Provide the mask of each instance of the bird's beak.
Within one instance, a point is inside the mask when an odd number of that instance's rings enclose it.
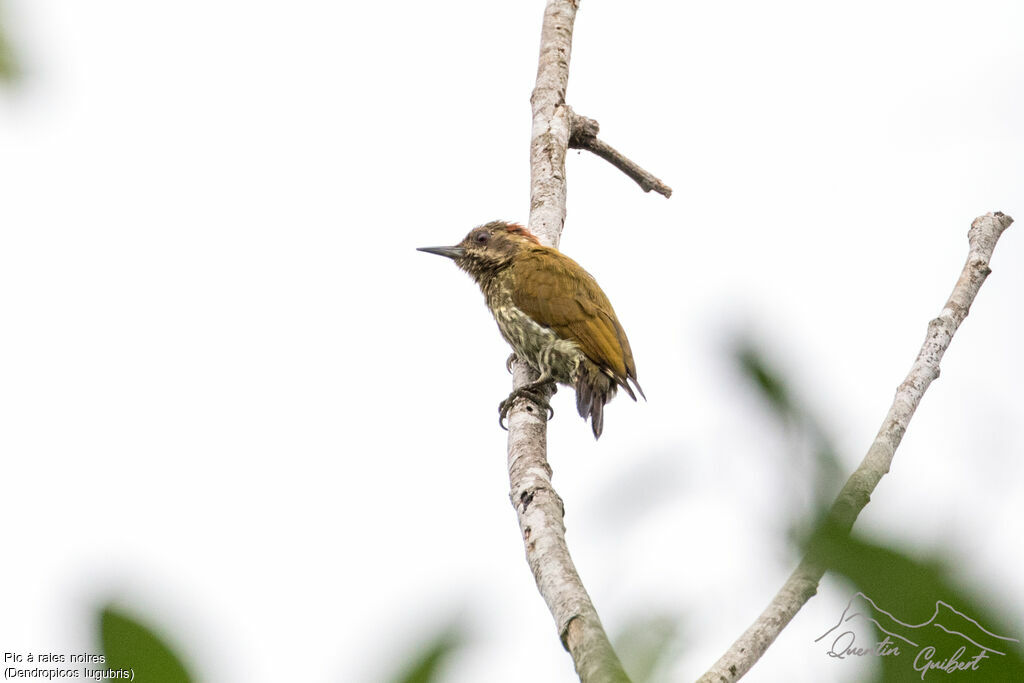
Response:
[[[457,259],[465,254],[465,250],[463,247],[455,246],[445,246],[443,247],[426,247],[416,248],[420,251],[443,256],[453,259]]]

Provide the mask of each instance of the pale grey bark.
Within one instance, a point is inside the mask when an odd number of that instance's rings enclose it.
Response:
[[[543,22],[536,85],[531,97],[532,113],[532,128],[530,150],[531,184],[531,203],[528,228],[544,243],[557,248],[566,214],[565,158],[569,143],[570,128],[569,111],[565,99],[568,82],[573,27],[578,3],[567,0],[549,0],[546,5]]]
[[[517,401],[508,415],[508,463],[511,500],[518,517],[528,561],[539,590],[553,616],[560,639],[572,657],[578,675],[584,683],[616,683],[629,680],[610,643],[591,600],[577,572],[565,541],[563,502],[551,484],[552,471],[546,459],[546,414],[537,412],[529,401]],[[530,150],[531,182],[529,228],[544,244],[557,247],[566,216],[565,160],[570,138],[570,108],[565,104],[573,26],[578,3],[567,0],[548,0],[544,13],[537,80],[531,99],[533,116]],[[525,363],[516,362],[513,375],[516,388],[536,378]]]
[[[1013,221],[1010,217],[998,212],[984,215],[974,220],[968,233],[969,249],[967,260],[952,293],[939,315],[929,323],[925,340],[907,376],[897,389],[892,405],[865,457],[846,483],[829,511],[831,522],[844,533],[849,531],[880,480],[889,470],[895,452],[919,403],[931,382],[939,376],[941,360],[956,331],[965,318],[981,286],[990,272],[989,263],[996,243],[1002,233]],[[751,668],[805,603],[816,593],[818,584],[825,571],[824,562],[808,554],[801,562],[760,616],[699,681],[703,683],[724,683],[738,680]]]

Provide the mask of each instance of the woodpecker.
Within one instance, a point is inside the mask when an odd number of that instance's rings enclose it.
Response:
[[[507,368],[516,357],[530,366],[539,374],[538,379],[513,391],[499,406],[499,422],[504,428],[504,420],[516,397],[527,398],[553,414],[546,398],[545,385],[561,384],[574,388],[579,416],[589,420],[596,440],[603,431],[603,409],[620,387],[635,401],[634,388],[643,396],[627,336],[606,296],[593,277],[574,261],[554,248],[542,245],[534,235],[521,225],[497,220],[474,228],[458,245],[443,247],[423,247],[418,250],[450,258],[476,281],[503,337],[513,349]]]

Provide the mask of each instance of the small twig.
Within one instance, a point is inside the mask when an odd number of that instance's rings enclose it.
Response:
[[[597,137],[599,130],[599,125],[597,121],[577,114],[567,107],[569,112],[570,130],[569,147],[575,149],[585,149],[606,160],[636,182],[646,192],[653,190],[669,199],[673,190],[656,177]]]
[[[864,459],[845,484],[829,511],[829,521],[839,532],[848,533],[879,481],[889,470],[892,460],[913,415],[930,383],[939,376],[941,360],[956,331],[965,318],[981,286],[991,271],[988,265],[997,241],[1002,233],[1014,220],[997,211],[981,216],[973,221],[968,234],[970,248],[967,260],[953,291],[940,314],[929,323],[926,338],[909,373],[897,390],[891,407]],[[761,615],[698,682],[703,683],[726,683],[738,680],[751,668],[805,603],[816,593],[818,584],[826,569],[824,559],[816,556],[812,549],[803,559]]]

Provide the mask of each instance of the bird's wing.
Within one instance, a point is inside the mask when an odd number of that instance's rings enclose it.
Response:
[[[576,263],[556,250],[546,247],[534,247],[517,259],[515,266],[516,285],[513,295],[513,302],[536,322],[555,331],[559,337],[576,342],[584,354],[597,365],[611,374],[617,383],[634,395],[626,380],[632,380],[636,385],[636,370],[628,340],[606,296],[593,278]]]

